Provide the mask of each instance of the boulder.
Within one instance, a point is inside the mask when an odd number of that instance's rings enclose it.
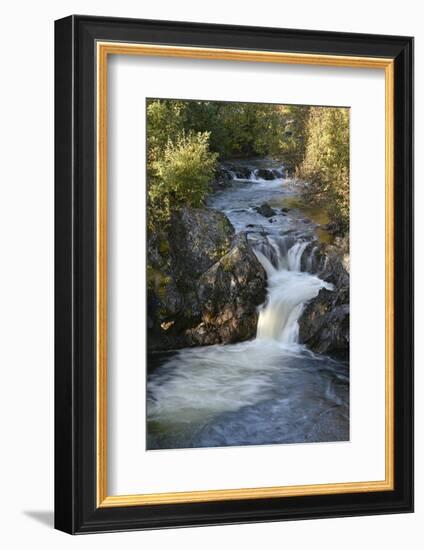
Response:
[[[197,278],[230,250],[234,234],[233,227],[225,215],[217,211],[209,209],[184,207],[172,215],[170,227],[162,233],[149,235],[148,242],[147,291],[149,326],[148,344],[150,349],[169,349],[182,346],[186,343],[183,331],[201,322],[201,311],[196,291]]]
[[[240,179],[251,179],[252,175],[252,172],[250,168],[246,167],[236,167],[235,169],[236,177]]]
[[[192,344],[200,345],[220,343],[228,343],[246,340],[255,337],[258,317],[257,306],[265,302],[267,281],[265,271],[252,250],[244,233],[237,235],[233,248],[198,279],[197,292],[202,312],[202,323],[187,332]]]
[[[300,342],[305,344],[312,350],[318,353],[334,356],[343,359],[348,359],[349,351],[349,303],[343,303],[339,304],[340,300],[338,295],[331,291],[322,288],[317,297],[310,301],[306,306],[299,321],[299,338]]]
[[[256,334],[257,317],[256,306],[262,303],[266,296],[266,274],[249,245],[245,233],[234,237],[234,230],[225,215],[214,210],[185,208],[172,216],[172,225],[165,235],[148,238],[148,346],[150,350],[167,350],[190,346],[241,341],[252,337]]]
[[[317,275],[322,279],[333,284],[336,288],[349,287],[349,247],[348,238],[341,239],[337,238],[333,244],[323,243],[316,241],[311,241],[305,249],[302,256],[301,265],[302,271],[306,271]]]
[[[268,203],[264,203],[260,206],[255,208],[256,211],[263,216],[269,218],[275,215],[276,211],[274,209],[270,207]]]
[[[223,168],[233,174],[234,174],[237,179],[250,179],[252,174],[252,169],[246,166],[235,165],[226,163],[228,164],[223,165]]]
[[[348,239],[338,239],[335,245],[331,245],[314,242],[309,245],[302,256],[301,266],[302,270],[317,274],[320,278],[334,285],[334,290],[330,291],[322,288],[318,296],[307,303],[299,320],[299,340],[315,352],[330,355],[343,359],[347,359],[349,355],[349,262]]]
[[[179,211],[173,214],[168,237],[173,268],[176,277],[182,281],[186,278],[196,279],[225,254],[229,251],[234,235],[234,230],[228,218],[222,213],[213,209],[185,207]]]
[[[257,169],[255,172],[256,177],[266,180],[273,180],[277,177],[276,176],[273,170],[267,169]]]
[[[228,170],[222,167],[218,167],[215,172],[214,178],[212,180],[210,184],[212,193],[225,189],[229,187],[233,184],[233,174]]]

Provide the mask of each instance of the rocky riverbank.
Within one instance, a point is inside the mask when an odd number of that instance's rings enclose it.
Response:
[[[244,233],[235,235],[233,227],[224,214],[212,209],[184,208],[174,214],[169,229],[160,235],[152,235],[148,242],[148,341],[150,350],[162,350],[221,343],[226,344],[250,339],[255,336],[258,315],[257,306],[264,302],[266,295],[266,274],[251,248]]]
[[[299,341],[305,344],[312,350],[318,353],[331,355],[343,359],[348,359],[349,353],[349,257],[348,237],[343,238],[336,238],[334,244],[316,243],[309,244],[302,258],[302,269],[315,274],[323,280],[333,285],[333,290],[321,289],[317,297],[308,302],[305,306],[302,314],[299,319]]]

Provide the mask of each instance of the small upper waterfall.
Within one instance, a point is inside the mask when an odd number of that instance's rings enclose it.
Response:
[[[255,168],[254,166],[235,166],[230,163],[224,163],[221,168],[228,178],[234,180],[245,181],[268,182],[272,180],[281,180],[285,178],[286,172],[285,166],[282,164],[279,166]]]
[[[257,330],[257,339],[262,340],[270,339],[289,344],[298,342],[299,327],[298,322],[305,303],[316,296],[322,287],[332,291],[332,285],[323,281],[314,275],[301,271],[301,259],[309,242],[303,241],[294,242],[288,237],[274,237],[266,239],[256,246],[255,253],[266,271],[268,276],[268,295],[266,303],[260,308]]]

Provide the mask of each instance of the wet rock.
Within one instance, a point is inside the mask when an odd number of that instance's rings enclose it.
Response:
[[[150,238],[148,244],[148,318],[148,346],[151,351],[167,350],[190,346],[234,342],[251,338],[256,334],[257,317],[256,306],[264,302],[266,295],[266,275],[250,246],[244,233],[234,238],[234,230],[225,215],[214,210],[185,208],[172,216],[172,225],[167,234]]]
[[[247,240],[246,235],[242,233],[238,235],[232,249],[198,279],[197,292],[202,311],[202,319],[201,324],[186,332],[191,344],[201,345],[219,343],[228,343],[245,340],[255,337],[258,317],[257,306],[263,303],[266,297],[266,273],[251,248]]]
[[[252,175],[251,169],[250,169],[246,167],[238,167],[236,170],[236,174],[237,178],[242,179],[250,179]]]
[[[332,291],[322,289],[317,296],[306,305],[299,321],[299,334],[300,342],[305,344],[315,352],[332,355],[339,358],[347,359],[349,355],[349,262],[348,239],[341,239],[334,245],[323,244],[316,241],[309,244],[302,256],[301,266],[302,270],[317,274],[322,279],[334,286]]]
[[[318,353],[334,356],[343,359],[347,359],[349,355],[349,303],[344,303],[338,304],[341,300],[339,295],[322,288],[317,297],[307,304],[299,321],[299,336],[300,342],[305,344],[312,350]]]
[[[250,179],[252,174],[252,170],[246,166],[242,166],[230,164],[225,164],[224,167],[227,170],[232,174],[234,174],[236,178],[241,179]]]
[[[277,177],[276,176],[273,170],[267,169],[257,169],[255,172],[255,174],[258,178],[266,180],[273,180]]]
[[[283,207],[282,209],[281,207],[281,212],[286,213],[287,213],[291,210],[289,208]]]
[[[349,245],[348,238],[334,240],[334,244],[322,243],[316,240],[310,242],[304,251],[301,261],[301,267],[302,271],[306,271],[317,275],[322,279],[333,284],[339,289],[349,286]]]
[[[255,208],[256,211],[263,216],[269,218],[275,215],[276,211],[274,209],[270,207],[268,203],[264,203],[260,206]]]
[[[215,172],[214,178],[212,180],[210,184],[211,186],[211,192],[215,192],[226,189],[233,184],[233,177],[232,173],[228,170],[222,167],[218,167]]]
[[[184,331],[200,322],[201,318],[201,309],[196,291],[197,279],[231,249],[234,233],[234,229],[224,214],[210,209],[184,208],[173,214],[169,229],[160,234],[151,235],[148,240],[147,292],[149,324],[148,347],[153,350],[165,350],[185,345]]]
[[[197,278],[225,254],[229,251],[234,234],[234,229],[226,216],[221,212],[210,209],[185,207],[172,216],[169,237],[170,252],[174,271],[178,278]]]

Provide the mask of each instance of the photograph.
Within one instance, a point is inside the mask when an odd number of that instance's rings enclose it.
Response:
[[[146,450],[336,442],[349,440],[349,328],[349,219],[350,107],[301,105],[162,98],[146,98],[146,152],[146,168],[147,236],[146,253],[147,319]]]
[[[113,538],[148,530],[173,529],[233,525],[238,547],[243,524],[292,521],[290,541],[298,548],[307,529],[341,517],[337,541],[346,539],[346,521],[361,521],[376,526],[368,516],[414,512],[414,394],[413,189],[414,37],[419,25],[398,12],[390,25],[377,9],[346,14],[311,3],[295,17],[257,9],[250,23],[229,5],[208,23],[172,4],[158,18],[135,12],[113,16],[63,14],[54,21],[54,308],[28,308],[50,314],[54,332],[54,521],[55,530],[71,534],[114,533]],[[49,221],[17,185],[7,185],[16,192],[18,208],[9,208],[13,225],[21,227],[21,208],[39,220],[22,229],[22,246],[14,246],[14,258],[24,262],[12,275],[20,284],[40,243],[27,247],[33,231]],[[402,546],[405,530],[413,532],[419,523],[391,517],[380,544]],[[52,389],[52,376],[42,377],[31,356],[27,362],[32,378],[25,386],[39,403],[41,386]],[[51,108],[53,98],[43,93],[39,99],[21,104],[41,119],[35,128],[49,131],[42,105]],[[42,65],[19,62],[12,73],[24,82]],[[52,212],[51,202],[29,176],[27,190]],[[11,346],[12,365],[25,339],[19,331],[20,343]],[[308,537],[307,546],[329,538],[317,532]],[[198,531],[195,549],[213,540]],[[39,513],[25,501],[26,515],[33,521]],[[42,80],[52,83],[52,59]],[[17,162],[12,162],[9,182],[15,183]],[[12,525],[15,532],[28,532],[21,521]],[[31,145],[49,145],[49,139],[34,139]],[[53,467],[44,456],[38,470]],[[22,168],[42,165],[35,157]],[[356,549],[361,542],[355,535],[348,539]],[[40,417],[47,436],[52,425]],[[14,125],[9,137],[24,135]],[[43,489],[51,486],[37,473]],[[50,33],[37,33],[48,43]],[[403,17],[405,35],[397,26]],[[31,294],[39,298],[39,283]],[[22,426],[29,424],[23,409]],[[13,401],[5,409],[16,411]]]

